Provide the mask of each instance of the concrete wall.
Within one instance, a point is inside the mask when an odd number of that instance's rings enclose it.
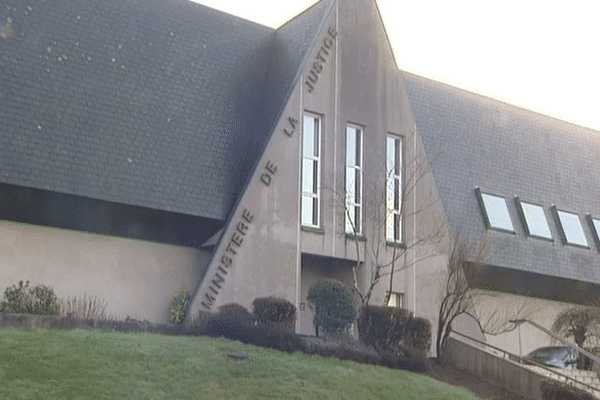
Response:
[[[248,308],[255,297],[273,295],[286,298],[300,308],[310,284],[333,276],[322,265],[301,263],[301,258],[307,254],[344,261],[345,269],[333,275],[351,285],[351,266],[358,260],[364,262],[358,274],[363,293],[368,290],[373,264],[386,265],[396,256],[392,291],[405,293],[407,308],[432,322],[434,333],[441,288],[445,275],[449,240],[444,216],[407,100],[401,77],[394,60],[374,1],[362,0],[338,1],[316,35],[315,48],[307,55],[305,67],[261,158],[226,228],[209,267],[209,271],[193,299],[192,315],[201,309],[214,309],[223,303],[236,302]],[[301,155],[302,119],[305,112],[320,116],[322,125],[321,144],[320,226],[315,230],[300,227]],[[385,239],[384,216],[386,138],[389,133],[403,138],[404,180],[405,187],[403,228],[405,236],[401,247],[388,246]],[[359,240],[346,234],[344,205],[346,129],[348,124],[359,125],[363,132],[363,230]],[[383,304],[385,293],[389,288],[389,275],[384,275],[373,292],[370,304]],[[305,307],[296,329],[304,333],[311,331],[311,319]],[[329,47],[326,53],[321,50],[324,45]],[[317,60],[320,66],[314,71]]]
[[[119,318],[129,317],[164,323],[169,321],[169,302],[180,289],[192,290],[197,279],[207,262],[208,253],[190,248],[74,231],[4,221],[0,221],[0,289],[29,279],[31,285],[43,284],[53,287],[58,297],[89,295],[108,302],[107,315]]]
[[[542,396],[540,388],[540,384],[544,378],[543,377],[512,362],[498,357],[476,347],[470,346],[459,340],[450,337],[445,357],[445,361],[457,367],[481,378],[497,386],[502,387],[512,392],[533,400],[542,400]]]
[[[485,341],[494,346],[518,355],[525,355],[537,348],[556,344],[550,336],[529,324],[523,324],[518,328],[506,333],[493,334],[509,328],[516,326],[507,322],[512,319],[528,319],[538,323],[546,328],[550,329],[558,313],[571,305],[567,303],[491,291],[476,290],[473,297],[476,303],[476,312],[488,332],[485,336]],[[469,334],[458,328],[459,332]]]
[[[394,60],[374,1],[348,0],[337,4],[337,25],[338,37],[335,57],[331,58],[313,91],[303,86],[302,105],[304,110],[323,116],[324,130],[322,148],[323,169],[321,189],[321,230],[301,230],[301,248],[303,252],[354,261],[359,259],[365,263],[358,272],[363,294],[368,290],[374,265],[389,265],[393,259],[395,271],[392,283],[392,291],[405,293],[405,307],[430,320],[434,331],[442,285],[445,279],[449,239],[445,219],[437,193],[406,97],[401,77]],[[345,130],[349,123],[363,128],[363,223],[362,236],[359,240],[345,233],[344,189],[345,179]],[[403,247],[392,247],[385,242],[384,207],[386,170],[385,161],[387,134],[392,134],[403,139],[403,175],[405,190],[403,198]],[[370,299],[370,304],[382,305],[390,283],[390,268],[386,268]]]

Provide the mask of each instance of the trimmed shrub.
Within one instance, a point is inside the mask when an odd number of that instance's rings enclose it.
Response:
[[[381,352],[380,355],[381,358],[380,365],[385,366],[389,368],[403,370],[425,374],[431,374],[431,365],[429,360],[424,353],[408,349],[405,349],[405,355],[388,352]]]
[[[308,299],[315,313],[315,317],[314,321],[317,337],[320,330],[327,335],[342,335],[347,333],[356,319],[356,309],[354,308],[352,292],[349,288],[340,283],[332,281],[324,281],[310,286],[308,295]]]
[[[431,322],[425,318],[417,317],[413,317],[410,323],[409,327],[406,331],[405,344],[410,348],[418,350],[424,353],[429,352],[431,345]]]
[[[292,303],[285,299],[272,297],[264,297],[260,298],[256,298],[252,303],[254,320],[257,326],[269,329],[280,330],[288,332],[293,332],[296,318],[296,308]]]
[[[34,287],[29,287],[29,280],[24,285],[23,281],[19,281],[18,286],[14,285],[5,289],[2,307],[2,312],[48,315],[56,315],[58,312],[58,307],[57,298],[52,288],[44,285],[38,285]]]
[[[556,381],[545,380],[540,383],[540,389],[542,393],[542,400],[593,400],[596,398],[587,391]]]
[[[237,320],[241,323],[250,326],[254,325],[254,319],[252,314],[244,307],[239,304],[235,303],[229,303],[221,306],[218,309],[217,315],[224,317],[229,317],[233,318]]]
[[[361,308],[358,321],[360,341],[367,345],[372,346],[379,351],[391,352],[395,354],[406,355],[408,349],[415,349],[424,354],[429,349],[431,342],[431,325],[429,321],[423,318],[415,318],[411,312],[405,309],[380,306],[367,305]]]
[[[185,321],[188,304],[191,296],[190,292],[182,289],[170,302],[170,319],[171,323],[175,324],[179,324]]]

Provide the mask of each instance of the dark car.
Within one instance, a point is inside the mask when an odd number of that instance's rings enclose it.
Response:
[[[575,368],[579,357],[578,350],[570,347],[542,347],[531,352],[525,356],[525,361],[530,360],[552,367],[559,368]]]

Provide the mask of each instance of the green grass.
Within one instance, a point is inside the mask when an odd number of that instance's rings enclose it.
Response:
[[[152,334],[131,334],[95,331],[32,330],[7,328],[0,330],[0,398],[25,399],[279,399],[479,399],[475,395],[461,388],[449,386],[423,375],[334,359],[296,353],[292,355],[227,340],[202,337],[175,337]],[[251,359],[234,359],[222,355],[228,351],[241,351],[251,356]]]

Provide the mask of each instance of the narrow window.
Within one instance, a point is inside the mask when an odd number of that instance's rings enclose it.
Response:
[[[362,234],[362,152],[362,129],[355,126],[348,126],[346,130],[346,180],[345,185],[346,233],[357,234]]]
[[[301,224],[305,226],[319,227],[320,221],[320,204],[319,200],[320,184],[320,151],[321,121],[319,117],[313,115],[305,114],[303,121],[302,174]]]
[[[386,294],[385,304],[389,307],[404,308],[404,293],[387,291]]]
[[[557,215],[563,238],[566,244],[570,244],[583,246],[588,247],[587,239],[586,238],[578,215],[574,213],[558,210],[556,210],[556,215]]]
[[[535,204],[521,201],[517,196],[516,201],[523,218],[525,231],[528,235],[548,239],[552,239],[552,237],[548,223],[542,206]]]
[[[514,232],[513,225],[508,210],[506,200],[502,197],[480,192],[478,188],[475,193],[479,194],[480,203],[482,208],[485,221],[488,228],[492,228],[507,231]]]
[[[386,240],[390,242],[401,242],[402,240],[402,153],[402,142],[400,138],[392,136],[388,136],[386,146]]]

